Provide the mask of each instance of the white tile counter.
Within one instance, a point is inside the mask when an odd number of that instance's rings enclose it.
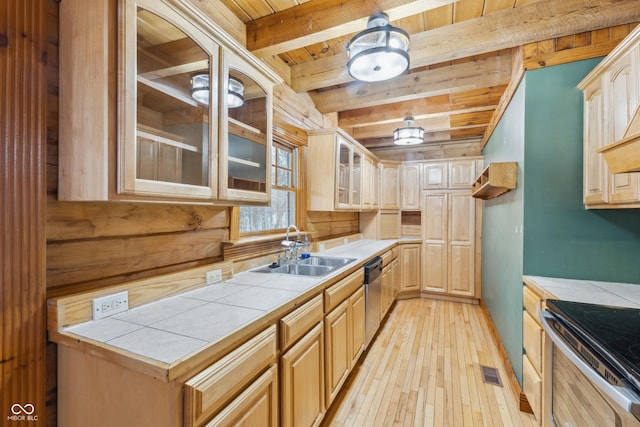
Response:
[[[536,276],[524,276],[524,281],[529,285],[536,289],[545,299],[550,298],[577,302],[635,308],[640,308],[640,284],[635,284],[569,279],[556,278]]]
[[[324,251],[318,255],[357,258],[353,262],[323,277],[312,277],[270,273],[242,272],[223,282],[207,286],[150,303],[107,318],[67,327],[61,332],[72,335],[80,340],[87,339],[100,343],[106,348],[115,348],[143,358],[148,358],[170,366],[208,348],[213,344],[251,324],[268,318],[269,314],[288,305],[312,291],[318,294],[331,279],[346,271],[356,271],[368,259],[387,250],[396,244],[398,240],[370,240],[366,239]]]

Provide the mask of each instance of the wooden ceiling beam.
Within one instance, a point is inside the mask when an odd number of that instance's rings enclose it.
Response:
[[[495,110],[507,85],[501,85],[492,87],[430,97],[409,101],[390,103],[385,105],[345,111],[340,112],[338,126],[344,129],[390,123],[401,123],[407,117],[411,116],[417,120],[450,115]]]
[[[300,48],[358,32],[366,28],[368,18],[376,13],[383,12],[387,13],[391,21],[400,19],[458,1],[459,0],[366,0],[355,2],[347,2],[340,0],[329,0],[321,1],[317,0],[307,2],[297,6],[251,21],[247,25],[247,48],[257,55],[273,55],[295,50]]]
[[[410,53],[411,67],[415,68],[447,61],[519,46],[529,43],[580,33],[597,29],[636,22],[640,19],[640,8],[637,0],[591,0],[587,3],[583,0],[540,0],[520,7],[507,9],[478,18],[473,19],[412,35]],[[292,71],[292,87],[297,93],[349,82],[353,80],[346,71],[347,52],[293,66]]]
[[[450,93],[508,84],[511,73],[511,55],[500,55],[477,61],[472,61],[426,71],[404,75],[388,81],[375,83],[355,83],[347,86],[318,93],[310,93],[318,110],[323,113],[355,109],[390,103],[410,100]]]

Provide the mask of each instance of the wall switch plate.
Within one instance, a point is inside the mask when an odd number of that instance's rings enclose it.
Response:
[[[206,273],[206,283],[207,285],[217,283],[222,281],[222,273],[221,269],[218,269],[207,272]]]
[[[97,320],[106,317],[128,310],[128,291],[123,291],[118,293],[98,298],[92,300],[92,315],[93,320]]]

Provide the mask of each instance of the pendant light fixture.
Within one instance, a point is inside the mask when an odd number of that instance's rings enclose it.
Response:
[[[244,87],[242,83],[238,80],[230,76],[228,83],[227,104],[228,108],[236,108],[242,106],[244,103]]]
[[[409,34],[403,30],[390,25],[388,15],[384,13],[380,13],[369,18],[367,29],[357,34],[349,41],[347,48],[349,59],[347,66],[349,74],[355,79],[367,82],[375,82],[389,79],[398,76],[409,68]]]
[[[399,128],[394,131],[394,145],[415,145],[420,144],[424,142],[424,129],[421,127],[412,127],[411,125],[414,121],[414,117],[408,117],[404,120],[407,126],[408,127]]]
[[[209,73],[198,73],[191,76],[191,95],[199,104],[209,105]]]
[[[209,73],[198,73],[191,76],[191,95],[199,104],[209,105]],[[228,108],[236,108],[242,106],[244,103],[244,86],[240,81],[234,78],[230,77],[228,83],[227,104]]]

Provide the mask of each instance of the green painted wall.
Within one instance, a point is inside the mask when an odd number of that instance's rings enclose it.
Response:
[[[527,168],[524,197],[524,273],[530,275],[640,283],[640,209],[609,210],[585,210],[582,200],[583,175],[582,170],[583,103],[582,92],[575,87],[600,60],[584,61],[528,72],[525,106],[525,157]]]
[[[485,165],[495,162],[516,161],[518,165],[517,188],[508,192],[501,196],[483,202],[482,241],[482,298],[490,314],[516,373],[520,373],[522,369],[521,349],[522,345],[522,328],[516,326],[522,324],[522,313],[511,308],[521,306],[522,294],[523,250],[523,207],[524,195],[523,184],[525,128],[524,123],[525,90],[526,78],[520,85],[492,136],[483,153]]]
[[[517,377],[521,383],[522,325],[521,316],[522,274],[619,282],[640,283],[640,209],[585,210],[582,201],[582,93],[575,87],[601,59],[593,59],[528,72],[484,151],[485,164],[495,161],[518,161],[518,188],[498,198],[484,203],[483,219],[482,270],[482,296],[501,338]]]

